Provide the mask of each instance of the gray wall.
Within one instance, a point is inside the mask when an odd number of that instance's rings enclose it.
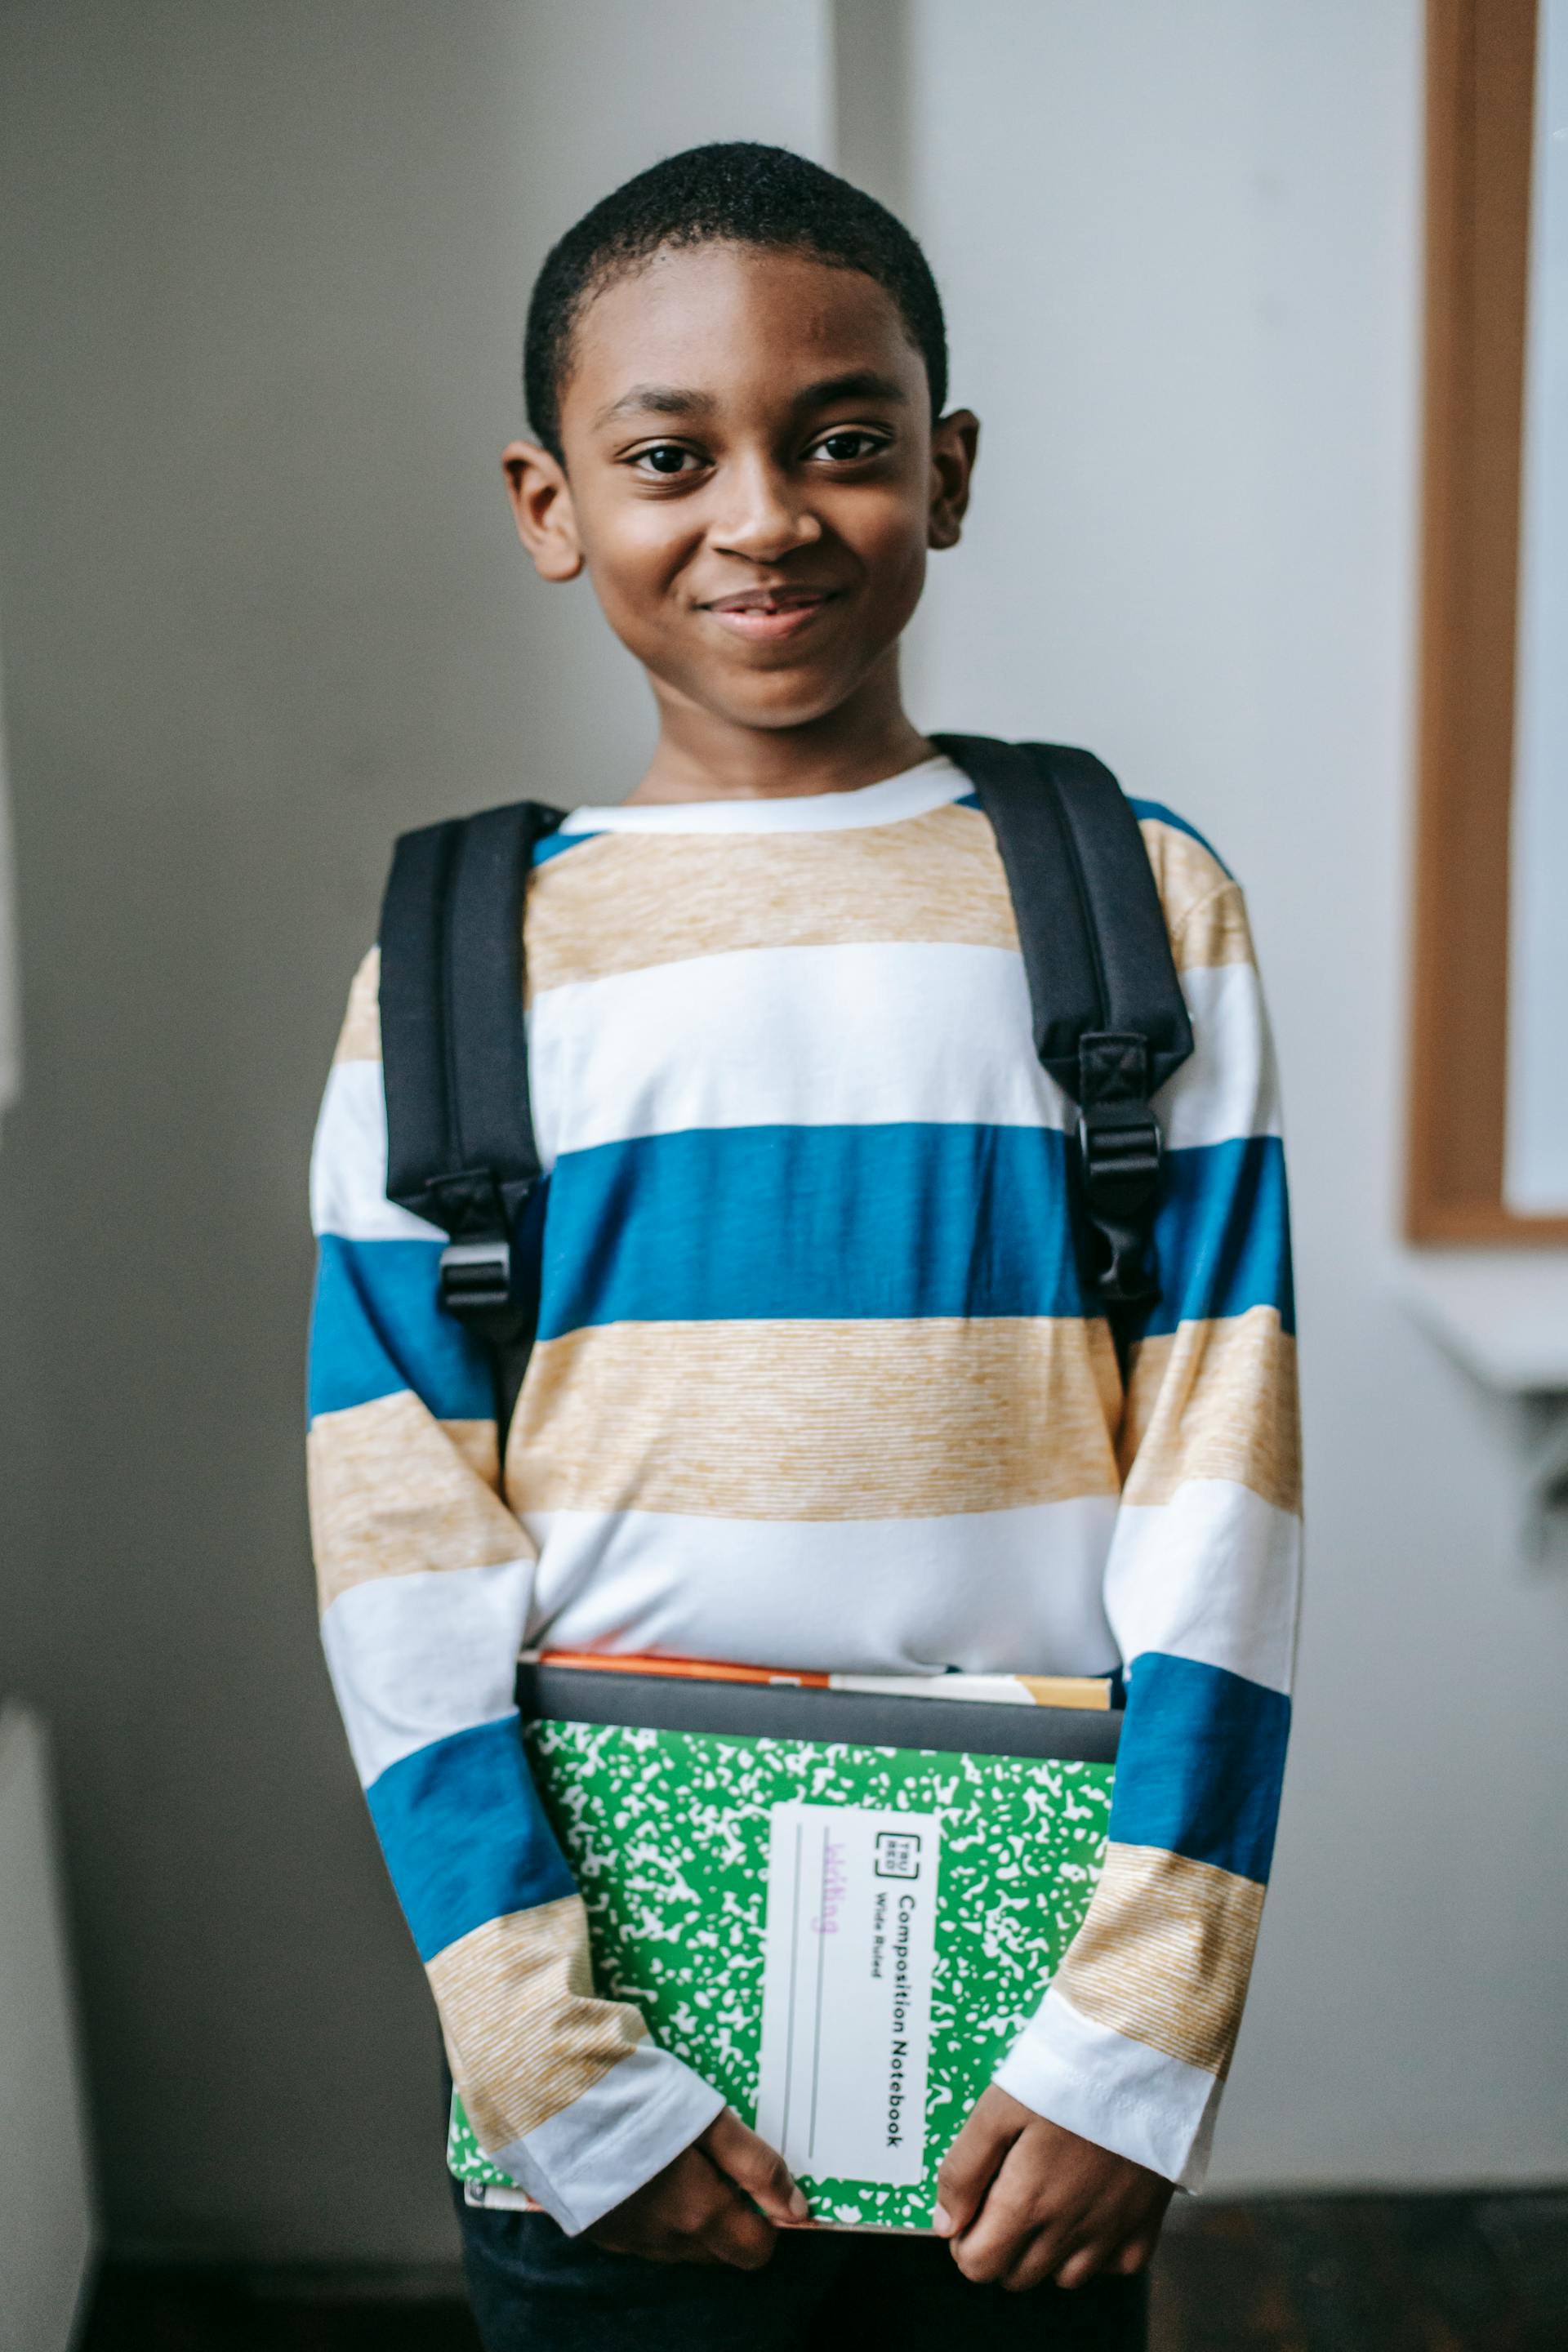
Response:
[[[1312,1562],[1298,1737],[1260,1973],[1219,2153],[1231,2180],[1516,2178],[1568,2170],[1562,2022],[1564,1590],[1524,1576],[1508,1550],[1514,1441],[1393,1306],[1409,813],[1420,64],[1416,0],[704,0],[523,6],[495,0],[14,0],[0,16],[0,583],[21,896],[28,1085],[0,1153],[0,1443],[5,1449],[0,1678],[44,1705],[58,1734],[110,2227],[121,2242],[272,2255],[416,2259],[450,2244],[430,2163],[437,2052],[420,1979],[381,1873],[314,1649],[300,1466],[300,1370],[309,1269],[301,1179],[317,1087],[396,827],[530,786],[554,797],[616,797],[647,739],[643,695],[581,592],[542,592],[522,572],[496,486],[526,283],[549,236],[619,174],[695,137],[754,132],[824,151],[830,124],[879,185],[904,184],[950,295],[960,396],[988,421],[973,536],[938,566],[912,671],[921,719],[1083,738],[1216,833],[1250,885],[1288,1066],[1306,1350]],[[848,16],[860,81],[833,99],[826,30]]]
[[[311,1122],[350,971],[369,940],[392,833],[449,809],[517,796],[617,797],[649,736],[643,688],[581,591],[544,592],[523,570],[499,483],[498,451],[518,425],[517,349],[525,291],[549,238],[629,170],[699,138],[753,134],[818,147],[826,106],[822,17],[791,0],[539,6],[427,0],[31,0],[0,18],[0,575],[20,901],[28,1081],[0,1151],[0,1420],[5,1500],[0,1679],[43,1706],[57,1732],[109,2227],[118,2242],[369,2260],[444,2255],[450,2244],[435,2154],[437,2046],[420,1974],[382,1873],[315,1647],[301,1478],[301,1363],[310,1257],[302,1187]]]

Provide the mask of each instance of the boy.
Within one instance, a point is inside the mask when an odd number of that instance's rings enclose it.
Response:
[[[327,1654],[376,1826],[437,1998],[452,2068],[479,2137],[545,2214],[464,2213],[468,2276],[489,2346],[859,2342],[875,2318],[900,2341],[1138,2341],[1142,2280],[1173,2183],[1200,2179],[1256,1938],[1282,1770],[1300,1534],[1293,1325],[1273,1066],[1239,892],[1212,852],[1168,811],[1140,810],[1197,1045],[1160,1103],[1172,1174],[1159,1239],[1163,1304],[1131,1336],[1125,1372],[1087,1284],[1072,1314],[1043,1309],[1034,1268],[1075,1263],[1057,1139],[1068,1111],[1036,1059],[1011,904],[987,819],[902,709],[897,651],[932,550],[958,540],[979,431],[968,411],[946,412],[942,312],[920,248],[882,207],[799,157],[746,144],[698,149],[646,172],[587,215],[546,259],[529,310],[524,383],[532,433],[503,459],[521,542],[547,581],[589,572],[611,626],[647,671],[660,717],[658,750],[627,801],[574,811],[534,864],[525,917],[534,1114],[547,1184],[539,1330],[500,1475],[483,1351],[437,1307],[437,1234],[387,1202],[374,957],[357,977],[318,1139],[312,1192],[321,1254],[312,1349],[311,1494]],[[512,1704],[513,1663],[522,1646],[663,1654],[802,1669],[1127,1674],[1127,1706],[1105,1875],[1070,1956],[945,2158],[937,2239],[850,2239],[810,2230],[784,2165],[621,2004],[594,1998],[582,1908],[525,1772]]]

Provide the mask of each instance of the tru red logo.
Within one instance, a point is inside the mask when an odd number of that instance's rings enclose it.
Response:
[[[875,1847],[875,1873],[879,1877],[911,1880],[920,1877],[921,1835],[915,1832],[883,1832],[877,1836]]]

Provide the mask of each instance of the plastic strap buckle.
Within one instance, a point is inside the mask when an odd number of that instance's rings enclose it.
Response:
[[[1132,1304],[1156,1299],[1160,1289],[1147,1262],[1151,1234],[1148,1212],[1158,1188],[1163,1150],[1159,1125],[1145,1099],[1090,1103],[1079,1114],[1079,1139],[1084,1192],[1100,1261],[1095,1270],[1100,1294],[1108,1303]]]
[[[509,1240],[495,1239],[449,1244],[441,1254],[438,1270],[439,1302],[444,1309],[462,1321],[505,1313],[511,1306],[511,1253]]]
[[[1079,1113],[1079,1139],[1086,1190],[1091,1208],[1115,1218],[1135,1213],[1151,1198],[1159,1181],[1163,1148],[1158,1122],[1146,1101],[1104,1101],[1090,1104]]]

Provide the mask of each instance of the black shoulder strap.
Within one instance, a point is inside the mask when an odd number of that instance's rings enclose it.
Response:
[[[1096,1276],[1108,1304],[1132,1304],[1159,1296],[1149,1248],[1159,1183],[1161,1142],[1150,1098],[1190,1055],[1194,1044],[1154,878],[1135,814],[1110,772],[1089,752],[1063,746],[1005,743],[984,738],[941,736],[931,739],[967,773],[995,833],[1012,898],[1030,993],[1036,1047],[1042,1064],[1079,1107],[1080,1165],[1085,1202],[1098,1241]]]
[[[382,914],[380,996],[388,1137],[388,1197],[447,1233],[439,1275],[442,1304],[495,1346],[526,1342],[534,1309],[513,1277],[512,1239],[541,1172],[531,1113],[524,1007],[523,902],[534,847],[560,824],[563,811],[523,802],[408,833],[396,845]]]

